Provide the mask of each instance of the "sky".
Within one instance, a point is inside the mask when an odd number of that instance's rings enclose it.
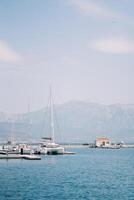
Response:
[[[134,0],[120,0],[116,1],[108,0],[33,0],[25,0],[21,1],[15,0],[11,1],[5,0],[0,0],[0,111],[11,113],[18,113],[27,112],[29,104],[31,110],[37,110],[45,107],[48,101],[50,83],[52,86],[55,103],[59,104],[75,100],[96,102],[106,104],[113,104],[118,103],[125,104],[134,103],[134,92],[133,88],[134,84],[134,14],[133,10],[134,4]]]

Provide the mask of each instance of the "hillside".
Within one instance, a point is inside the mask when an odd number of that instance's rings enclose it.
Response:
[[[123,140],[127,142],[134,142],[134,104],[123,105],[119,104],[109,105],[105,105],[94,103],[88,102],[74,101],[70,102],[64,104],[55,106],[55,116],[56,132],[55,136],[58,141],[69,142],[86,142],[93,141],[97,137],[102,136],[106,136],[111,138],[114,140],[119,141]],[[38,111],[24,114],[20,114],[16,116],[16,119],[14,125],[9,121],[7,119],[6,114],[2,113],[0,116],[0,139],[5,140],[11,136],[11,129],[14,136],[17,140],[34,140],[39,139],[43,136],[49,136],[50,131],[49,124],[49,116],[46,108],[45,108]]]

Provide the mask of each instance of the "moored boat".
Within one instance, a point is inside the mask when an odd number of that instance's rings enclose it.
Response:
[[[46,137],[42,138],[43,140],[43,142],[41,144],[35,151],[36,154],[53,154],[51,155],[58,154],[64,154],[64,147],[63,147],[59,144],[55,143],[55,134],[54,121],[54,117],[53,102],[51,88],[50,89],[50,97],[49,106],[50,110],[49,108],[50,114],[50,133],[51,137]]]

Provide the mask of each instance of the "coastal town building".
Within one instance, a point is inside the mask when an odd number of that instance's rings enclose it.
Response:
[[[95,146],[98,147],[106,147],[110,145],[110,140],[108,138],[104,137],[102,138],[96,138],[95,142]]]

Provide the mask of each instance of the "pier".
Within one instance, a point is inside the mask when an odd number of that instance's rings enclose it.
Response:
[[[41,160],[41,157],[40,156],[30,155],[23,155],[11,154],[13,155],[9,154],[10,155],[7,154],[5,155],[0,155],[0,159],[8,159],[6,160],[11,159],[20,159],[33,160]]]

